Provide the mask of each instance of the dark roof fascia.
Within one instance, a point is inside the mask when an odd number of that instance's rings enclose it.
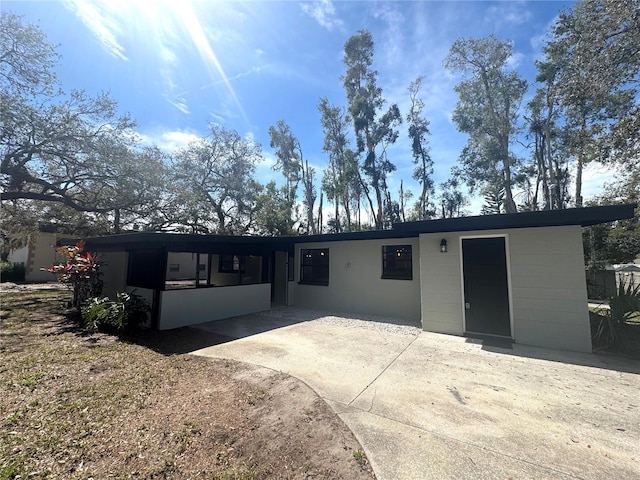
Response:
[[[391,230],[377,230],[373,231],[351,232],[344,233],[273,237],[243,236],[232,236],[151,232],[142,232],[112,235],[101,237],[86,238],[86,249],[105,252],[114,251],[154,250],[160,248],[164,248],[168,251],[181,252],[237,253],[262,252],[278,250],[283,251],[291,251],[295,244],[300,243],[380,239],[417,237],[416,232],[399,232]]]
[[[212,253],[265,254],[276,250],[291,252],[295,244],[357,240],[394,239],[411,238],[423,233],[441,233],[463,231],[509,229],[576,225],[587,226],[633,217],[636,204],[617,205],[579,208],[560,210],[526,212],[512,214],[490,215],[442,219],[394,224],[392,230],[384,230],[278,237],[240,236],[168,233],[162,232],[139,232],[88,238],[86,248],[93,251],[125,251],[166,249],[166,251]]]
[[[391,230],[373,230],[371,231],[349,232],[343,233],[327,234],[304,235],[292,237],[287,237],[294,243],[332,242],[333,241],[366,240],[387,239],[396,239],[416,237],[419,235],[413,231],[402,231],[402,232]]]
[[[291,242],[282,237],[235,236],[219,235],[186,234],[154,232],[138,232],[132,233],[112,235],[100,237],[94,237],[86,239],[86,249],[106,252],[110,251],[132,251],[165,249],[166,251],[183,252],[218,253],[257,253],[282,249],[283,250],[291,250]]]
[[[439,233],[463,231],[509,229],[540,227],[567,226],[589,226],[633,217],[636,204],[603,206],[529,212],[523,212],[512,214],[488,215],[399,223],[393,225],[394,231],[400,232],[427,233]]]

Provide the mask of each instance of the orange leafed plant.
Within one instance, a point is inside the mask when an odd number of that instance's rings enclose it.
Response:
[[[72,286],[74,293],[73,305],[79,307],[86,299],[100,295],[102,290],[103,283],[101,279],[100,264],[96,255],[89,252],[84,253],[85,240],[80,240],[76,245],[70,246],[53,246],[53,249],[58,253],[66,257],[66,262],[55,265],[53,264],[48,267],[40,269],[53,273],[60,282]]]

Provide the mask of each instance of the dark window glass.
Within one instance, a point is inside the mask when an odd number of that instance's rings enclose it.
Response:
[[[382,261],[383,265],[382,274],[382,279],[393,279],[412,280],[412,245],[389,245],[382,247]]]
[[[165,253],[158,251],[133,251],[129,253],[127,277],[127,285],[141,288],[158,289],[162,289],[164,285],[165,275]]]
[[[237,255],[225,254],[221,254],[219,258],[219,273],[238,273],[240,269],[240,257]]]
[[[300,283],[320,285],[329,285],[329,249],[301,249]]]

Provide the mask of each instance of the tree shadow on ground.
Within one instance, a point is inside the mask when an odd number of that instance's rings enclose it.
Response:
[[[139,331],[132,335],[124,337],[125,340],[148,348],[164,355],[176,355],[189,353],[204,348],[225,343],[236,340],[236,338],[227,336],[204,330],[191,327],[184,327],[175,329],[159,331],[145,330]]]

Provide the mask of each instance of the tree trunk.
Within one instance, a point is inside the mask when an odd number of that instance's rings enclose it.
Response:
[[[376,229],[380,230],[383,229],[383,205],[384,201],[383,200],[382,193],[378,185],[375,185],[376,199],[378,207],[377,209],[377,213],[374,212],[375,223]]]
[[[547,103],[547,118],[545,122],[545,129],[544,134],[546,145],[546,155],[548,166],[550,190],[549,191],[549,209],[561,208],[559,200],[559,187],[553,161],[551,135],[551,123],[553,116],[553,102],[549,99]]]
[[[120,209],[116,208],[114,211],[114,233],[118,234],[119,233],[121,232],[120,223],[121,216]]]
[[[349,201],[349,189],[348,184],[345,188],[343,198],[343,206],[345,211],[347,231],[351,231],[351,211]]]
[[[318,215],[318,226],[317,230],[321,235],[323,232],[323,210],[322,212],[323,206],[323,192],[321,191],[320,195],[320,199]]]
[[[370,206],[371,212],[374,217],[374,221],[375,219],[375,208],[372,200],[370,196],[368,188],[359,172],[358,173],[358,177],[363,190]],[[361,221],[360,210],[358,207],[358,221],[360,228],[361,226]]]
[[[576,175],[575,206],[578,208],[582,207],[583,204],[581,192],[582,183],[583,161],[582,152],[580,152],[578,156],[577,163]]]
[[[304,188],[305,190],[305,199],[307,206],[307,223],[313,234],[317,233],[316,225],[313,217],[313,209],[315,201],[313,197],[313,180],[310,173],[309,169],[308,160],[303,163],[301,161],[302,168]]]
[[[505,213],[509,214],[512,213],[517,213],[517,208],[515,202],[513,198],[512,189],[511,179],[510,164],[508,150],[508,139],[506,142],[506,148],[503,148],[503,180],[504,184],[505,196],[504,201]]]
[[[402,221],[402,222],[406,222],[405,211],[405,203],[403,187],[403,182],[401,179],[400,188],[400,217]]]
[[[580,143],[577,161],[576,176],[575,204],[578,209],[583,206],[583,201],[581,192],[582,184],[582,176],[584,164],[584,148],[586,136],[586,119],[583,114],[582,118],[580,134]]]

